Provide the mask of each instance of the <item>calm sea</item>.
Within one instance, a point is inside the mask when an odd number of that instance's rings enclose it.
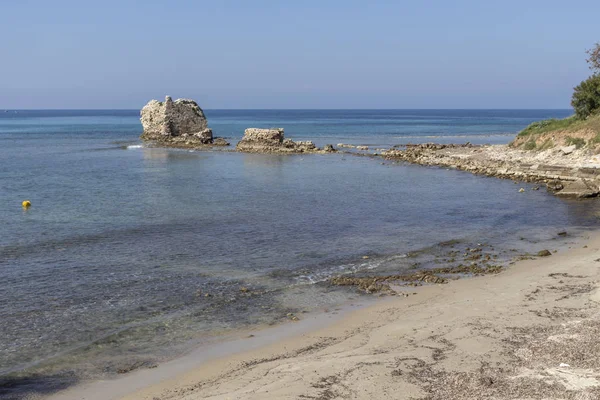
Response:
[[[542,190],[519,193],[515,183],[451,170],[388,163],[381,160],[343,155],[265,155],[144,148],[138,140],[141,128],[137,111],[0,111],[0,322],[0,395],[11,396],[68,385],[82,379],[111,376],[130,369],[146,367],[179,354],[204,341],[242,327],[283,321],[287,313],[319,310],[341,304],[357,294],[351,289],[332,288],[323,281],[339,273],[398,273],[415,265],[408,253],[435,247],[451,239],[465,244],[486,242],[505,252],[550,247],[559,229],[575,233],[597,225],[597,202],[564,202]],[[242,110],[206,110],[214,135],[228,137],[234,144],[247,127],[284,127],[287,137],[313,140],[319,145],[339,142],[379,146],[425,142],[508,143],[515,133],[536,119],[569,116],[569,110]],[[33,207],[23,211],[21,201],[30,200]]]

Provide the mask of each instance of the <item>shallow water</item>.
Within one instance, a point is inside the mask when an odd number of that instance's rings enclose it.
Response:
[[[28,389],[54,385],[61,381],[111,375],[171,358],[201,342],[240,327],[284,320],[287,314],[333,307],[357,295],[353,289],[331,287],[321,282],[333,275],[352,272],[381,274],[398,273],[432,261],[428,250],[418,260],[407,254],[452,240],[468,245],[482,242],[493,245],[506,260],[519,252],[559,246],[555,233],[566,229],[573,234],[596,226],[599,207],[595,201],[566,202],[530,186],[456,171],[399,164],[346,155],[265,155],[144,148],[137,139],[140,130],[136,112],[25,112],[0,114],[0,321],[0,373],[5,377],[25,377]],[[283,126],[291,137],[321,142],[388,145],[432,141],[431,136],[452,141],[501,142],[533,120],[545,117],[562,117],[567,111],[368,111],[206,111],[216,135],[232,137],[248,126]],[[25,212],[19,204],[26,198],[34,205]]]

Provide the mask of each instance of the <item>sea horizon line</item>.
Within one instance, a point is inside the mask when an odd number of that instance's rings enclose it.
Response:
[[[234,111],[544,111],[549,110],[572,111],[572,108],[203,108],[203,110]],[[6,108],[0,107],[1,111],[138,111],[142,108]]]

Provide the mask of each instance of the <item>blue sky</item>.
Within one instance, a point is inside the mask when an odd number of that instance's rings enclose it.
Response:
[[[568,108],[573,87],[589,75],[584,51],[600,39],[600,1],[529,0],[477,1],[424,0],[404,1],[305,0],[301,1],[252,0],[172,1],[0,0],[0,108],[139,108],[150,99],[165,96],[194,98],[205,108]]]

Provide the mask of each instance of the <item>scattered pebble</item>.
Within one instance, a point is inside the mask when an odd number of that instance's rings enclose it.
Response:
[[[295,321],[299,321],[299,318],[292,313],[288,313],[286,316],[292,321],[297,322]]]

